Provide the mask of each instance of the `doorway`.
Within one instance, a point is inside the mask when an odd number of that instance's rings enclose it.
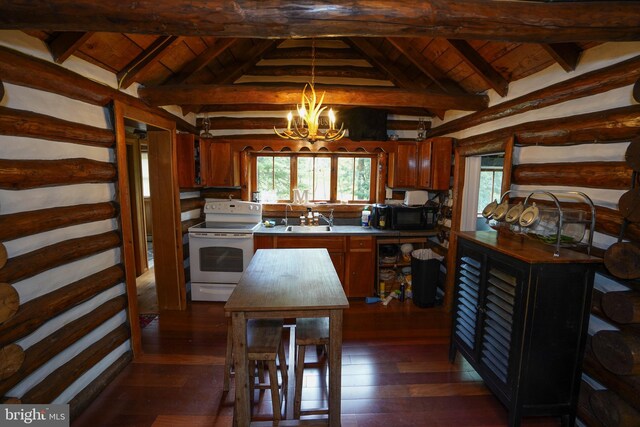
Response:
[[[153,268],[158,310],[161,317],[163,310],[184,310],[186,306],[186,291],[184,277],[180,204],[175,149],[175,122],[126,104],[114,102],[116,137],[116,152],[118,169],[118,197],[121,209],[121,225],[123,241],[123,257],[125,266],[127,295],[129,304],[129,320],[131,328],[131,338],[134,358],[143,354],[140,323],[140,310],[137,295],[136,279],[139,272],[150,266],[146,256],[146,247],[147,225],[151,222],[151,228],[153,256]],[[144,202],[139,201],[143,196],[142,184],[134,177],[139,176],[142,182],[142,150],[127,149],[126,139],[126,127],[144,130],[146,134],[149,170],[150,214],[144,215]],[[128,152],[133,159],[139,155],[140,162],[128,162]],[[134,170],[139,167],[139,174]]]
[[[145,328],[159,313],[154,264],[150,183],[149,174],[147,124],[125,119],[127,152],[127,167],[129,179],[129,197],[131,209],[132,241],[135,260],[135,269],[138,306],[141,326]]]

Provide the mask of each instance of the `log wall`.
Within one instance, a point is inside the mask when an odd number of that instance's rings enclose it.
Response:
[[[515,138],[511,176],[511,189],[520,191],[519,196],[525,196],[534,190],[555,191],[582,191],[591,197],[597,206],[597,223],[594,238],[597,254],[601,254],[617,240],[623,218],[618,208],[618,200],[631,186],[631,168],[625,161],[625,152],[631,141],[640,135],[640,106],[632,97],[633,83],[636,79],[637,67],[625,69],[624,62],[633,63],[640,57],[640,43],[627,44],[604,44],[586,52],[574,73],[567,74],[555,65],[533,76],[511,84],[508,97],[501,100],[491,92],[491,111],[503,111],[509,114],[496,114],[492,121],[490,112],[472,114],[465,129],[463,115],[448,117],[441,129],[455,130],[444,135],[457,138],[457,153],[464,155],[480,152],[491,146],[495,152],[501,151],[510,138]],[[639,281],[621,280],[612,276],[604,268],[596,276],[590,335],[583,367],[586,382],[581,389],[579,416],[586,425],[636,425],[639,417],[640,400],[640,332],[638,296]],[[575,92],[576,99],[555,96],[564,89],[585,80],[581,75],[589,73],[609,73],[612,68],[621,76],[630,76],[622,85]],[[639,243],[638,224],[631,224],[624,235],[626,239]],[[512,111],[502,105],[527,105],[521,111]],[[438,131],[439,121],[434,119],[433,134],[442,134],[442,130]],[[536,93],[545,98],[536,98]]]
[[[114,128],[108,105],[97,105],[90,86],[83,91],[84,98],[73,99],[49,89],[10,76],[2,82],[0,106],[0,265],[0,344],[4,357],[0,358],[0,395],[4,400],[15,398],[25,403],[71,403],[74,414],[97,392],[96,384],[104,384],[105,374],[111,377],[131,359],[131,334],[128,319],[117,189],[117,171]],[[0,37],[3,53],[13,52],[48,59],[48,50],[37,40],[18,32],[4,32]],[[94,80],[104,93],[116,92],[107,86],[113,77],[98,68],[75,59],[64,65]],[[70,73],[62,67],[56,66],[61,74]]]

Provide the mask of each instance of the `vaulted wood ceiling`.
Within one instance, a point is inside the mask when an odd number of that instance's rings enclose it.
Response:
[[[48,15],[32,17],[23,9],[0,6],[1,28],[20,28],[44,41],[56,62],[62,63],[73,55],[116,73],[121,87],[126,88],[135,82],[142,84],[141,96],[154,105],[180,104],[185,112],[204,112],[239,110],[278,110],[298,102],[302,83],[311,80],[311,38],[283,38],[283,34],[300,34],[306,30],[300,20],[322,37],[316,38],[315,80],[318,87],[329,87],[326,102],[335,105],[376,105],[397,113],[442,116],[449,109],[473,111],[485,108],[489,99],[484,95],[490,88],[503,97],[507,95],[510,83],[557,63],[568,73],[575,68],[583,52],[605,40],[640,40],[640,2],[610,2],[602,9],[592,8],[589,2],[573,2],[562,6],[528,2],[428,1],[420,6],[404,1],[372,2],[378,9],[365,7],[367,2],[356,1],[349,11],[342,10],[342,28],[331,22],[325,26],[336,30],[320,30],[323,21],[316,15],[306,19],[301,5],[338,4],[334,2],[289,2],[272,0],[262,3],[264,9],[254,6],[255,2],[203,1],[198,7],[211,7],[199,21],[185,1],[158,0],[149,11],[142,5],[132,3],[129,11],[90,0],[77,1],[57,1],[57,9],[47,8]],[[590,18],[591,40],[583,13],[601,10]],[[529,10],[530,15],[509,18],[506,14]],[[325,7],[327,19],[335,15],[333,9]],[[251,27],[260,38],[248,38]],[[629,17],[629,6],[636,7],[636,14]],[[245,28],[234,21],[241,15]],[[76,20],[70,15],[72,6],[77,11]],[[616,32],[610,28],[614,20],[619,26]],[[474,6],[473,13],[462,9]],[[116,32],[129,27],[132,32]],[[92,9],[95,19],[87,18]],[[382,9],[387,15],[376,16]]]

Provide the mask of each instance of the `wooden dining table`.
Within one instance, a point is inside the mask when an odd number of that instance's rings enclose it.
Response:
[[[329,387],[328,406],[329,412],[327,422],[328,426],[340,426],[341,412],[341,375],[343,310],[350,306],[327,249],[261,249],[256,251],[251,261],[225,305],[225,315],[231,316],[232,322],[235,375],[235,413],[237,425],[242,427],[251,425],[246,327],[248,318],[287,318],[328,317],[330,338],[329,349]],[[317,425],[319,420],[315,419],[313,423]],[[298,425],[305,424],[303,419]]]

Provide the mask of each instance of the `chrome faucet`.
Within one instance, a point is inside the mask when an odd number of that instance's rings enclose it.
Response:
[[[286,204],[285,209],[285,217],[286,218],[282,219],[282,224],[283,222],[285,226],[288,226],[288,213],[287,215],[288,209],[291,209],[292,211],[292,207],[290,204]]]
[[[324,220],[328,223],[329,226],[333,227],[333,222],[334,218],[333,213],[334,209],[331,209],[330,214],[328,218],[323,215],[322,213],[318,213],[319,218],[323,219]]]

